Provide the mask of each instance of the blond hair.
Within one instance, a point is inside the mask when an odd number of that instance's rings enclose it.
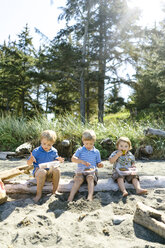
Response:
[[[82,139],[83,141],[86,140],[91,140],[96,141],[96,135],[94,131],[92,130],[85,130],[82,135]]]
[[[126,142],[129,146],[130,151],[132,149],[132,145],[131,142],[128,137],[123,137],[125,136],[121,137],[117,140],[116,145],[117,149],[118,147],[118,146],[121,141]]]
[[[57,136],[55,132],[56,131],[51,130],[44,130],[41,135],[40,137],[41,141],[43,139],[48,139],[46,140],[53,142],[54,144],[57,138]]]

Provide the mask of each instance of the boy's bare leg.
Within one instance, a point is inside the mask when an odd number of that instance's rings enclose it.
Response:
[[[53,194],[56,194],[57,189],[59,184],[60,176],[60,170],[58,168],[54,168],[52,172],[53,173],[52,178],[53,190]]]
[[[123,178],[119,178],[117,179],[118,185],[123,194],[123,198],[124,197],[128,196],[128,192],[126,190],[124,183],[124,179]]]
[[[93,200],[94,186],[94,178],[92,176],[88,176],[86,180],[87,180],[88,186],[88,195],[87,200],[92,201]]]
[[[136,190],[136,193],[139,194],[146,194],[149,192],[145,189],[142,189],[140,185],[139,180],[137,178],[133,178],[132,180],[132,184],[133,184]]]
[[[69,196],[68,199],[68,201],[73,201],[73,199],[75,195],[79,189],[84,180],[83,179],[82,177],[78,177],[74,179],[74,183]]]
[[[47,172],[43,169],[38,169],[35,174],[35,177],[37,181],[37,193],[35,198],[34,199],[35,202],[38,202],[42,195],[42,190],[45,183],[46,176]]]

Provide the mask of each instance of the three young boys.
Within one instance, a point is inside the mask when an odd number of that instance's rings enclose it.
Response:
[[[83,146],[77,149],[73,155],[71,161],[77,163],[77,170],[74,177],[74,183],[69,195],[68,201],[73,201],[75,195],[79,189],[81,185],[85,182],[88,186],[88,195],[87,200],[92,201],[93,197],[94,189],[94,185],[96,185],[98,180],[98,174],[97,167],[102,169],[103,165],[99,150],[95,148],[94,144],[96,140],[96,133],[92,130],[85,130],[82,135]],[[51,162],[57,160],[63,163],[64,159],[58,156],[58,152],[53,146],[56,140],[56,133],[51,130],[45,130],[41,135],[41,145],[33,150],[27,162],[29,166],[33,163],[34,167],[33,174],[37,181],[37,192],[34,201],[38,202],[42,195],[42,190],[46,179],[51,178],[53,185],[53,194],[55,194],[58,188],[60,176],[60,172],[59,168],[53,168],[51,171],[49,170],[39,168],[39,164],[47,162]],[[109,161],[114,164],[113,170],[113,174],[112,178],[118,183],[119,187],[123,194],[123,197],[129,195],[125,188],[124,182],[126,179],[129,183],[133,183],[136,190],[137,194],[146,194],[147,190],[141,188],[139,183],[138,176],[134,175],[124,176],[119,175],[117,169],[119,166],[119,171],[124,165],[126,170],[130,167],[134,166],[135,158],[129,150],[131,149],[131,144],[130,140],[126,137],[121,137],[117,142],[117,151],[113,152],[110,156]]]

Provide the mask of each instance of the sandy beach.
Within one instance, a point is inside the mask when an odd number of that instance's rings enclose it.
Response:
[[[165,188],[150,188],[147,195],[136,195],[135,189],[128,189],[129,195],[123,199],[120,191],[98,192],[94,192],[94,200],[91,202],[86,201],[87,193],[82,192],[77,194],[74,201],[70,203],[67,203],[68,193],[60,193],[55,196],[50,194],[44,195],[37,205],[33,203],[33,195],[12,195],[8,196],[8,201],[0,206],[0,248],[21,248],[25,247],[32,248],[55,247],[64,248],[76,248],[80,247],[87,248],[104,248],[109,247],[120,248],[124,247],[139,248],[143,248],[165,247],[165,240],[151,231],[133,222],[133,217],[136,207],[136,203],[140,201],[146,205],[154,208],[163,213],[165,212]],[[137,161],[136,165],[140,176],[146,175],[165,176],[165,161]],[[65,178],[72,179],[76,168],[76,164],[70,162],[66,162],[60,166],[61,170],[61,178]],[[0,160],[0,171],[18,166],[26,163],[25,158],[17,161],[11,160]],[[112,168],[108,161],[103,161],[104,168],[99,169],[99,178],[111,178]],[[28,175],[21,176],[16,179],[28,178],[32,178]]]

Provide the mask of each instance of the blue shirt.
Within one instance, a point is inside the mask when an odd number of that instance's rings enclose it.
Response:
[[[78,148],[75,153],[74,155],[78,158],[85,161],[90,163],[91,165],[91,166],[87,168],[96,167],[97,167],[97,164],[101,162],[101,158],[99,150],[94,147],[93,148],[92,150],[87,150],[84,145],[83,147]],[[78,168],[80,169],[84,169],[87,167],[84,164],[78,163]]]
[[[33,172],[33,176],[37,167],[38,168],[39,168],[39,164],[42,163],[51,162],[55,160],[58,156],[58,152],[57,151],[53,146],[48,152],[43,149],[42,146],[40,146],[36,148],[32,151],[32,155],[35,157],[36,161],[37,162],[33,162],[34,169]]]

